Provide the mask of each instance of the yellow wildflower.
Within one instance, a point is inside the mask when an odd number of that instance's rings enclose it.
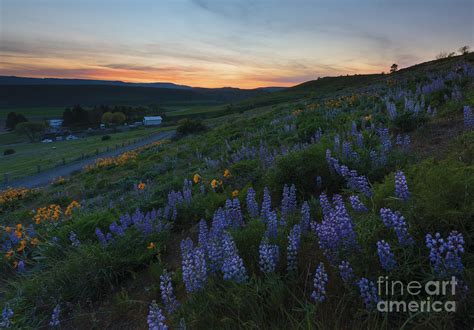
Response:
[[[232,197],[234,198],[238,197],[239,193],[239,190],[234,190],[232,193]]]
[[[224,177],[227,178],[231,176],[231,174],[229,170],[227,169],[225,169],[224,173]]]
[[[150,242],[148,246],[147,245],[147,249],[151,249],[149,250],[154,249],[155,249],[156,246],[154,242]]]
[[[218,184],[216,179],[213,179],[211,182],[211,186],[213,189],[217,189],[216,188]]]
[[[195,184],[196,184],[200,183],[201,179],[201,176],[197,173],[195,174],[194,175],[193,180]]]
[[[140,190],[144,190],[146,185],[145,183],[141,182],[137,185],[137,189]]]

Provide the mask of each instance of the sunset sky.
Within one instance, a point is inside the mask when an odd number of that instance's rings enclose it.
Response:
[[[473,46],[473,34],[474,0],[376,0],[314,1],[286,0],[21,0],[0,0],[0,75],[98,79],[137,82],[168,82],[205,87],[229,86],[247,88],[266,86],[289,86],[321,76],[388,71],[393,62],[402,67],[433,59],[441,51],[454,51],[464,45]]]

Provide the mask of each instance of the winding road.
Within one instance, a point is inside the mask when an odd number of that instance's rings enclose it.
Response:
[[[159,140],[165,139],[171,137],[174,133],[174,131],[169,131],[167,132],[163,132],[149,137],[134,144],[122,147],[115,150],[99,154],[95,156],[50,169],[40,173],[22,178],[12,181],[7,184],[2,183],[0,186],[0,190],[4,190],[8,187],[19,188],[17,187],[34,188],[49,185],[55,178],[62,177],[66,177],[77,171],[80,171],[87,165],[93,164],[96,160],[100,158],[113,157],[125,152],[132,150]]]

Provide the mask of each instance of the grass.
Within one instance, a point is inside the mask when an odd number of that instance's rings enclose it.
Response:
[[[17,108],[0,108],[0,118],[5,119],[10,112],[14,112],[23,114],[28,120],[34,119],[38,120],[45,119],[57,118],[61,118],[65,107],[19,107]]]
[[[113,134],[109,134],[112,138],[103,142],[100,135],[88,137],[71,141],[59,141],[51,143],[23,143],[14,145],[9,147],[15,149],[15,154],[6,156],[0,155],[0,174],[8,173],[11,180],[37,173],[37,165],[41,165],[41,170],[49,169],[61,164],[64,158],[66,163],[74,161],[82,157],[82,155],[88,156],[95,155],[98,150],[99,154],[108,150],[112,150],[118,145],[133,143],[137,139],[144,138],[163,130],[159,128],[144,128]],[[14,140],[12,136],[9,140]],[[4,145],[4,149],[8,148]]]

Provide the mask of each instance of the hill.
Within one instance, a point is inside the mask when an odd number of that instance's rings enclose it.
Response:
[[[88,80],[80,79],[56,79],[48,78],[44,79],[0,76],[0,107],[6,108],[25,107],[31,106],[38,107],[71,106],[75,104],[90,106],[99,104],[120,105],[144,105],[153,104],[166,105],[171,104],[175,105],[194,104],[218,104],[236,102],[252,97],[269,94],[282,89],[277,87],[250,89],[226,88],[199,88],[169,83],[129,83],[118,81]]]

